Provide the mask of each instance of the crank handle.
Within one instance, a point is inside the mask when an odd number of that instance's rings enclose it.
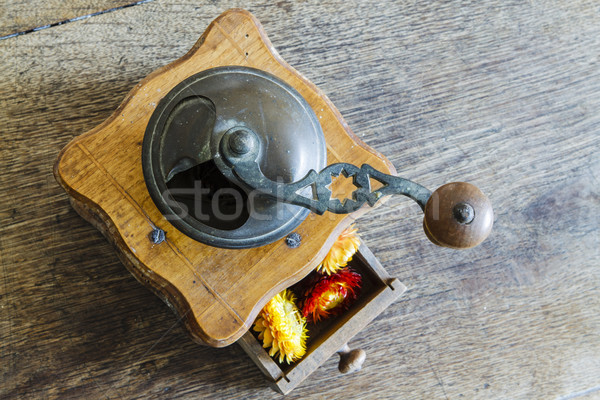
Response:
[[[462,182],[456,182],[443,185],[432,193],[424,187],[412,181],[400,177],[384,174],[366,163],[359,167],[346,163],[331,164],[319,172],[312,170],[301,180],[291,183],[284,183],[272,181],[263,174],[257,161],[259,149],[258,140],[252,131],[241,128],[225,133],[220,144],[220,152],[226,162],[240,181],[252,189],[283,202],[308,208],[318,214],[322,214],[327,211],[339,214],[346,214],[356,211],[364,205],[374,206],[380,198],[386,195],[399,194],[413,199],[424,211],[423,227],[426,235],[436,245],[458,249],[471,248],[481,243],[490,234],[493,224],[493,210],[489,199],[474,185]],[[341,201],[336,198],[331,198],[331,191],[327,188],[332,182],[332,178],[341,175],[353,178],[353,183],[356,188],[349,197]],[[371,179],[378,181],[384,185],[376,190],[371,190]],[[311,191],[312,197],[301,194]]]

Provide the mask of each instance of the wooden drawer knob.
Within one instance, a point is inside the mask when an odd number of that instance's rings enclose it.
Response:
[[[340,357],[338,368],[342,374],[347,374],[355,372],[360,370],[366,358],[366,352],[361,349],[350,349],[347,343],[337,352]]]
[[[493,223],[493,211],[491,203],[487,197],[474,185],[462,182],[447,183],[434,191],[426,204],[423,224],[426,235],[434,243],[441,246],[459,249],[471,248],[481,243],[490,233]]]

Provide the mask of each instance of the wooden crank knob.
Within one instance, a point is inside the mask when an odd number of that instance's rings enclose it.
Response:
[[[487,197],[474,185],[462,182],[447,183],[434,191],[427,202],[424,211],[424,229],[427,236],[433,243],[445,247],[460,249],[471,248],[481,243],[490,233],[493,223],[493,211],[491,203]]]

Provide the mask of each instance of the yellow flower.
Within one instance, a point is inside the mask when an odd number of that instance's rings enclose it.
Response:
[[[321,264],[317,267],[317,271],[323,274],[330,275],[337,272],[341,269],[346,266],[358,249],[360,243],[360,239],[357,233],[357,229],[352,225],[344,230],[338,238]]]
[[[253,328],[255,332],[260,332],[258,338],[263,341],[263,348],[270,348],[269,355],[273,357],[278,356],[280,364],[285,360],[288,364],[301,358],[306,353],[306,342],[307,338],[306,321],[302,316],[295,303],[296,299],[292,292],[287,289],[278,294],[267,303],[260,313]]]

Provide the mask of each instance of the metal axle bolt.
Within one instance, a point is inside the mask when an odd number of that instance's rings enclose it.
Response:
[[[239,130],[233,133],[229,141],[229,147],[231,151],[239,155],[247,154],[249,152],[254,148],[255,144],[255,138],[251,132],[244,130]]]

